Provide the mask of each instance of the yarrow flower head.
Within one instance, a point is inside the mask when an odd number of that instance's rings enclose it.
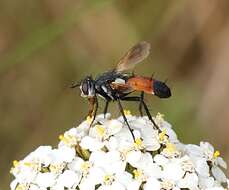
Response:
[[[15,160],[10,172],[15,178],[10,185],[11,190],[107,190],[180,190],[184,189],[197,190],[223,190],[228,189],[227,185],[229,181],[223,171],[227,166],[219,151],[214,149],[212,145],[206,142],[201,142],[200,145],[184,144],[179,141],[176,134],[169,123],[164,120],[164,115],[158,114],[154,119],[160,130],[153,128],[153,125],[147,117],[138,117],[133,115],[126,109],[124,113],[133,131],[135,142],[133,139],[122,117],[112,120],[110,114],[97,116],[93,125],[90,128],[90,122],[93,118],[88,118],[79,125],[67,131],[59,136],[60,141],[56,149],[49,146],[41,146],[21,160]]]

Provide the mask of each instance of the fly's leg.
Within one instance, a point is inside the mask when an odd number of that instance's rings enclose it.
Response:
[[[124,112],[120,99],[117,100],[118,102],[119,109],[127,126],[132,136],[134,141],[135,141],[135,139],[132,129],[131,129],[126,117],[124,113]]]
[[[132,97],[125,97],[120,100],[127,101],[131,101],[140,102],[138,101],[142,102],[142,104],[150,121],[151,121],[156,129],[160,132],[161,132],[160,128],[159,127],[153,119],[147,106],[143,99],[140,98],[142,97],[134,96]]]
[[[90,107],[89,112],[88,116],[89,115],[90,118],[91,116],[92,120],[90,124],[90,128],[95,120],[97,114],[98,108],[98,101],[96,96],[93,97],[89,98],[88,97]]]
[[[104,118],[105,118],[108,108],[108,106],[110,101],[107,100],[105,106],[103,114],[104,112]]]
[[[144,98],[144,92],[142,91],[140,96],[139,109],[139,110],[141,117],[143,116],[142,107],[143,102]]]

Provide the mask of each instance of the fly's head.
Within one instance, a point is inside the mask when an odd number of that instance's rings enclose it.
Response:
[[[71,88],[79,87],[81,91],[81,96],[84,97],[91,98],[89,97],[94,97],[95,95],[95,83],[94,85],[95,81],[94,81],[91,76],[89,76],[85,77],[82,81],[81,79],[81,82],[78,82],[74,84],[72,84]]]
[[[91,76],[86,76],[88,77],[84,77],[86,78],[82,80],[80,85],[81,95],[83,97],[94,97],[95,95],[95,86],[94,82],[95,83]]]

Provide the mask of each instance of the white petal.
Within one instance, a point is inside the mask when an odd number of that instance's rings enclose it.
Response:
[[[121,184],[117,182],[113,182],[112,185],[106,190],[125,190],[125,187]]]
[[[127,189],[128,190],[139,190],[141,184],[142,183],[136,180],[133,180],[132,182],[128,184]]]
[[[53,162],[61,163],[62,162],[70,162],[74,159],[75,155],[75,149],[73,148],[71,148],[67,146],[64,146],[60,147],[58,149],[54,149],[52,152],[52,156],[51,154]]]
[[[193,160],[195,167],[196,170],[199,175],[203,177],[208,177],[209,175],[209,167],[206,161],[206,159],[202,158],[196,158],[194,159],[193,157],[192,161]]]
[[[143,169],[144,174],[151,177],[160,178],[162,174],[162,170],[161,169],[157,164],[150,162],[149,163],[145,163],[147,164]]]
[[[128,186],[133,180],[133,179],[131,174],[127,172],[122,172],[124,173],[120,173],[116,174],[116,180],[120,183],[124,185],[125,187],[129,187]]]
[[[117,133],[122,129],[123,125],[122,123],[117,120],[107,120],[109,121],[103,124],[106,126],[107,126],[107,132],[109,136],[113,135]]]
[[[18,182],[15,178],[10,184],[10,186],[11,190],[15,190],[18,183]]]
[[[104,143],[103,143],[98,140],[88,136],[84,136],[86,137],[83,137],[82,142],[81,140],[80,146],[85,149],[87,149],[91,151],[93,151],[100,150],[104,145]]]
[[[30,184],[30,185],[29,190],[41,190],[43,188],[41,187],[36,186],[38,185]],[[46,190],[46,188],[43,189]]]
[[[80,171],[81,169],[81,167],[84,162],[84,160],[78,157],[77,157],[75,158],[74,159],[74,160],[68,164],[68,168],[71,170],[76,171]]]
[[[184,175],[185,173],[182,169],[180,165],[176,163],[168,163],[170,164],[166,164],[163,169],[162,175],[164,176],[162,177],[167,179],[176,181],[181,179]]]
[[[92,152],[91,157],[90,155],[89,161],[93,163],[96,167],[101,167],[106,164],[108,163],[110,158],[107,159],[106,153],[102,151],[94,151],[96,152]]]
[[[110,137],[108,141],[107,140],[105,146],[106,146],[108,150],[113,151],[111,150],[116,150],[118,147],[118,143],[116,138],[112,136],[113,137]]]
[[[154,156],[154,161],[159,165],[164,165],[168,163],[169,161],[165,156],[158,154]]]
[[[154,151],[159,149],[160,147],[160,145],[158,137],[158,132],[153,129],[153,127],[148,127],[141,130],[141,131],[143,139],[143,142],[146,147],[146,150],[150,151]]]
[[[136,119],[137,120],[132,121],[129,123],[131,127],[131,128],[136,129],[143,129],[144,127],[144,129],[149,126],[147,126],[147,121],[143,118],[140,117]]]
[[[37,173],[36,171],[32,171],[31,169],[27,167],[23,167],[22,169],[22,173],[21,171],[18,175],[15,176],[18,182],[21,183],[29,183],[33,182],[36,177]]]
[[[165,126],[161,129],[166,129],[166,133],[169,137],[170,142],[174,143],[178,142],[177,135],[176,134],[171,127],[172,126]]]
[[[222,157],[219,157],[215,160],[217,160],[217,164],[222,167],[222,168],[227,169],[227,163],[224,161]]]
[[[52,187],[51,186],[50,190],[65,190],[65,187],[64,186],[56,185]]]
[[[80,190],[95,190],[95,184],[89,183],[91,182],[83,179],[79,186]]]
[[[150,178],[149,178],[144,186],[144,190],[160,190],[161,186],[160,188],[160,182],[156,179],[152,177]]]
[[[222,182],[226,182],[227,179],[225,175],[222,170],[218,167],[217,166],[213,166],[211,170],[213,175],[216,179],[217,181]]]
[[[199,184],[202,189],[211,188],[213,187],[214,183],[214,178],[212,177],[199,177]]]
[[[181,179],[178,184],[179,187],[182,188],[187,188],[191,190],[197,190],[198,188],[198,176],[194,173],[187,173],[185,176],[185,178]]]
[[[202,157],[203,156],[203,152],[201,148],[199,146],[191,144],[189,144],[185,146],[187,153],[192,156],[197,157]]]
[[[126,158],[127,162],[133,166],[136,166],[136,164],[140,159],[142,154],[141,151],[130,151],[129,153],[128,151]]]
[[[212,152],[213,154],[214,152],[214,148],[210,143],[206,142],[200,142],[200,146],[203,150]]]
[[[56,175],[52,173],[38,173],[37,178],[36,176],[35,182],[38,186],[43,187],[47,187],[45,188],[50,187],[53,185],[54,185],[56,177]]]
[[[90,183],[96,185],[94,184],[98,184],[102,183],[103,180],[105,175],[106,175],[103,169],[101,168],[96,167],[92,167],[91,169],[90,167],[89,173],[87,177],[88,179],[86,180]]]
[[[73,171],[69,170],[65,170],[63,174],[60,175],[57,181],[57,184],[61,186],[63,186],[68,188],[72,188],[74,186],[78,185],[78,184],[80,180],[81,175]]]
[[[141,132],[138,130],[134,130],[133,132],[135,139],[140,138],[142,137]]]

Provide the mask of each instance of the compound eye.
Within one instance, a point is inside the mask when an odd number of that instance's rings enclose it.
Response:
[[[82,87],[81,88],[84,95],[88,95],[88,83],[87,82],[83,82]]]

